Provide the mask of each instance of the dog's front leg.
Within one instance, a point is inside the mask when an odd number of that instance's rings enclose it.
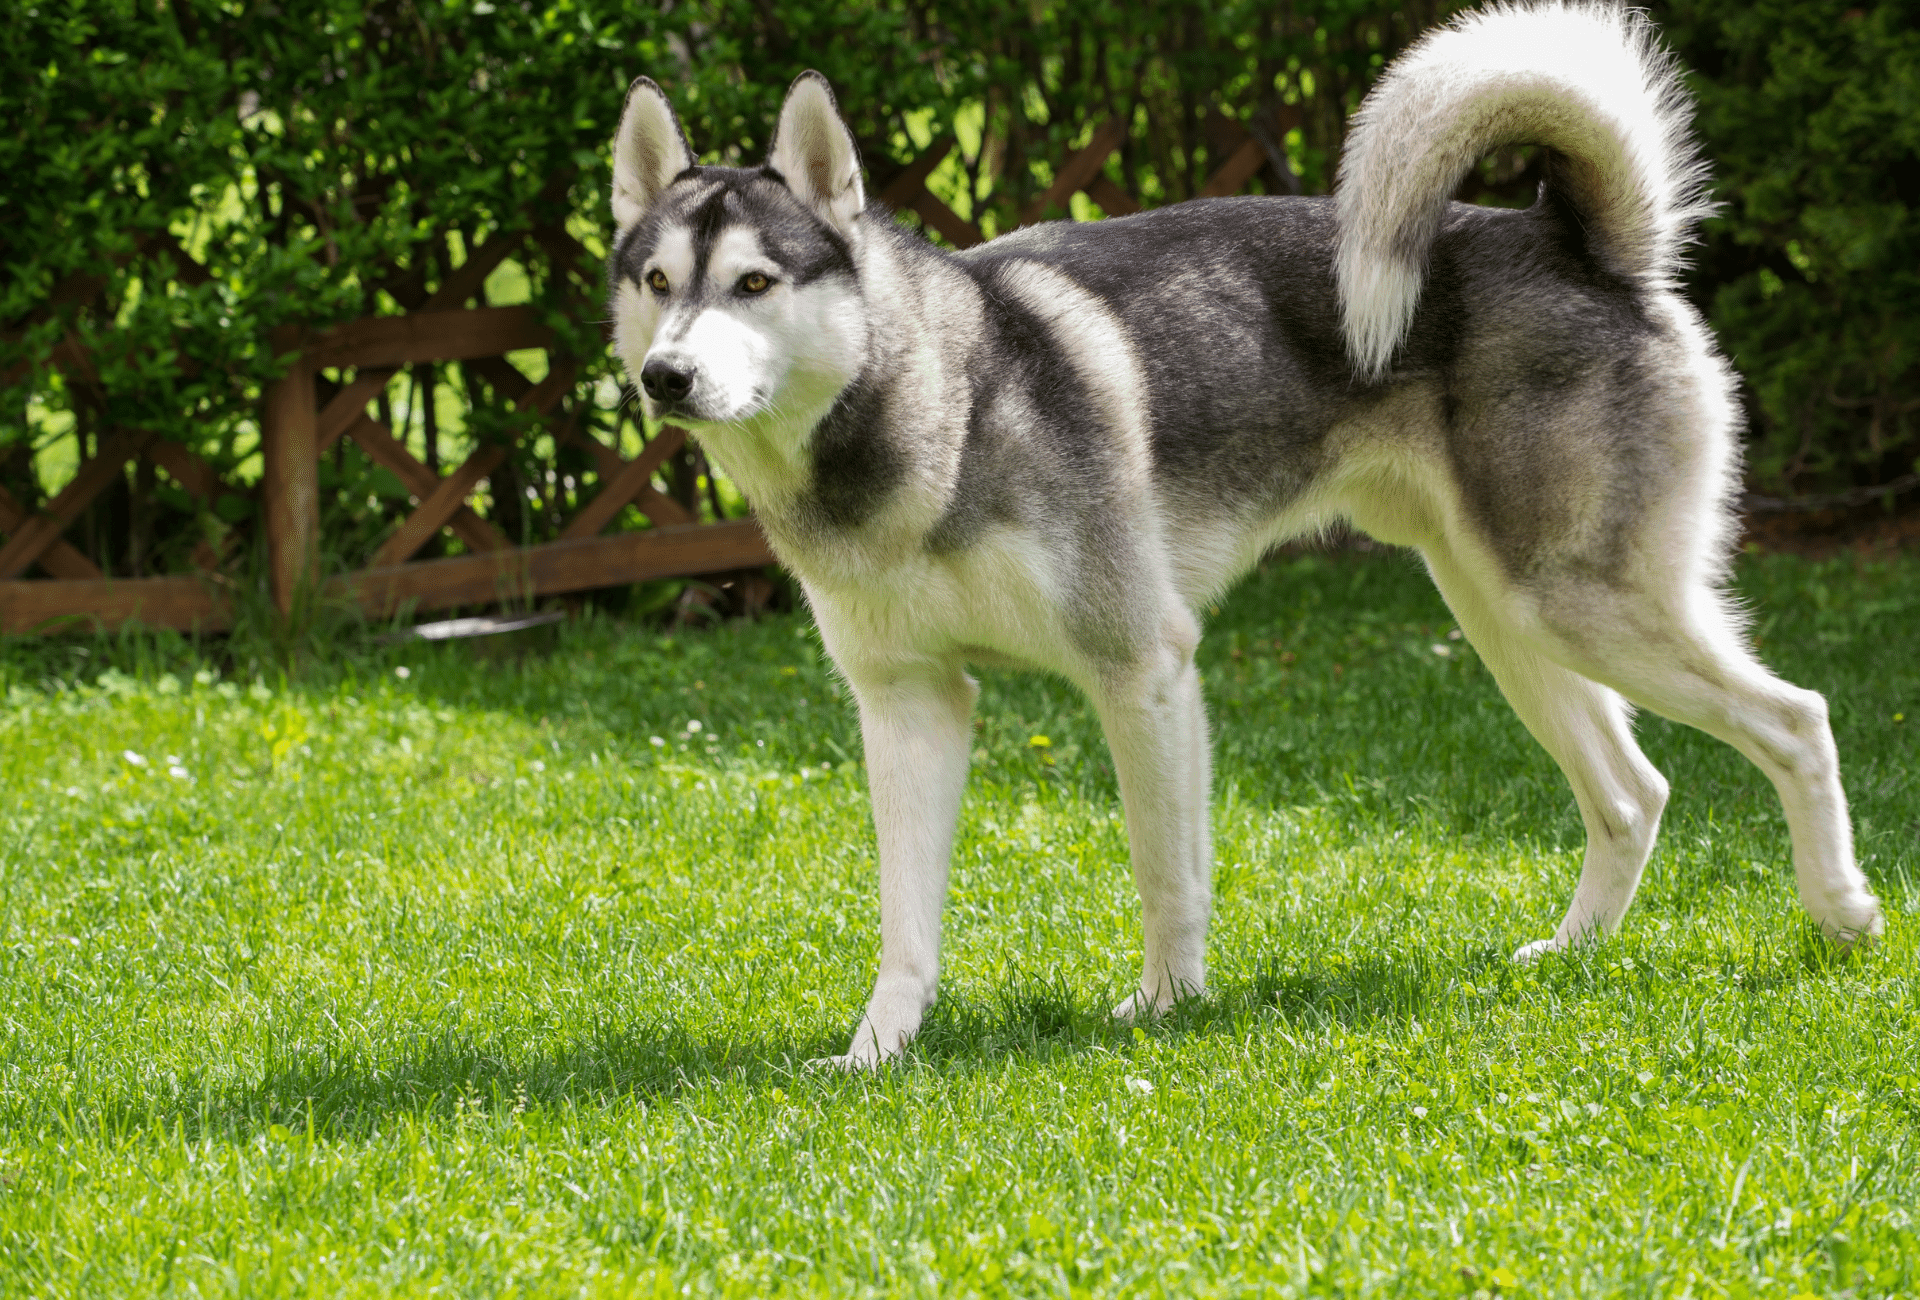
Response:
[[[1204,704],[1189,636],[1171,636],[1137,663],[1106,673],[1095,696],[1114,760],[1125,810],[1133,874],[1141,898],[1145,957],[1138,991],[1113,1010],[1116,1017],[1127,1018],[1165,1011],[1177,997],[1197,995],[1205,990],[1205,940],[1211,910],[1209,808],[1210,760]]]
[[[916,1032],[937,991],[941,921],[951,847],[969,761],[971,712],[978,687],[957,664],[950,668],[901,673],[849,674],[857,696],[879,852],[882,948],[879,971],[871,998],[846,1055],[835,1059],[842,1066],[866,1068],[899,1053]]]

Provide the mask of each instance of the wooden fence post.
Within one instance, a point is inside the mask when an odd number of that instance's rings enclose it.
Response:
[[[267,529],[271,594],[282,616],[291,615],[297,594],[317,583],[319,576],[318,416],[313,366],[302,354],[284,377],[269,385],[264,395],[262,419],[264,521]],[[270,337],[275,356],[300,351],[304,332],[298,325],[277,327]]]

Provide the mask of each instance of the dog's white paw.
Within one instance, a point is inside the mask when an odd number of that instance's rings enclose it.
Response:
[[[882,1052],[876,1039],[864,1021],[845,1054],[830,1057],[813,1059],[807,1062],[808,1069],[823,1071],[860,1072],[875,1070],[888,1059],[899,1054],[897,1050],[891,1053]]]
[[[1885,933],[1885,918],[1877,899],[1862,891],[1842,901],[1808,909],[1822,932],[1834,947],[1842,952],[1857,948],[1868,948]]]
[[[901,1054],[920,1028],[925,1008],[931,1000],[922,987],[912,982],[882,978],[879,983],[845,1054],[810,1062],[813,1067],[847,1070],[872,1070]]]
[[[1141,989],[1112,1009],[1111,1016],[1114,1020],[1121,1022],[1147,1021],[1155,1018],[1171,1007],[1171,996],[1163,1000]]]
[[[1530,964],[1547,954],[1564,951],[1568,945],[1558,938],[1550,938],[1530,942],[1523,945],[1513,953],[1512,960],[1517,964]]]

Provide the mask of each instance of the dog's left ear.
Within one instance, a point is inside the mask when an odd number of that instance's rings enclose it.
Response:
[[[866,205],[858,152],[852,136],[843,122],[826,79],[816,71],[807,71],[798,77],[787,92],[767,163],[781,173],[794,194],[838,229],[849,232]]]

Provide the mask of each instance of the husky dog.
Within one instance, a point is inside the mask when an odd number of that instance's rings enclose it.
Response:
[[[1755,659],[1725,591],[1739,424],[1729,369],[1673,280],[1705,185],[1676,71],[1642,16],[1607,4],[1550,3],[1486,8],[1429,35],[1395,62],[1354,119],[1334,198],[1214,198],[1090,224],[1039,224],[959,254],[936,248],[866,203],[856,148],[823,78],[805,73],[787,94],[766,163],[743,168],[700,165],[659,86],[634,82],[614,144],[612,292],[618,350],[651,416],[688,425],[744,490],[777,553],[803,585],[826,647],[857,698],[878,840],[882,947],[875,989],[842,1063],[867,1067],[902,1050],[935,997],[943,894],[970,749],[971,664],[1039,667],[1078,683],[1098,709],[1118,774],[1145,934],[1141,979],[1116,1016],[1148,1015],[1202,989],[1210,904],[1209,739],[1195,656],[1201,609],[1277,544],[1344,520],[1385,542],[1416,549],[1509,702],[1570,779],[1589,837],[1577,890],[1554,935],[1519,948],[1522,961],[1615,929],[1634,896],[1669,790],[1631,735],[1636,705],[1697,727],[1739,748],[1776,786],[1790,825],[1799,896],[1819,928],[1842,946],[1881,933],[1881,913],[1856,862],[1825,700],[1776,678]],[[1550,171],[1532,208],[1504,211],[1448,201],[1475,160],[1509,142],[1547,146]]]

